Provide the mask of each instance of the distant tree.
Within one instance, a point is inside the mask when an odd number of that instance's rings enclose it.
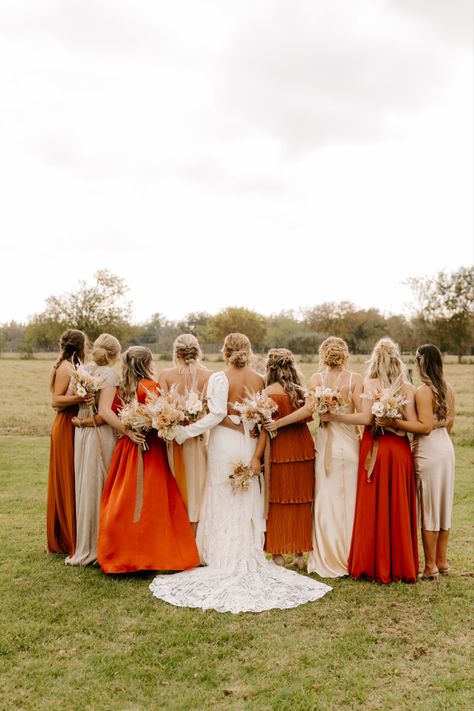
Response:
[[[442,350],[448,350],[457,354],[460,363],[463,354],[472,350],[473,342],[474,310],[474,267],[462,267],[450,273],[441,270],[435,277],[413,278],[407,280],[417,299],[417,317],[425,321],[427,325],[427,330],[433,337]]]
[[[94,276],[95,281],[91,286],[81,279],[78,290],[58,296],[51,296],[46,299],[46,309],[31,319],[26,330],[26,339],[37,348],[45,344],[50,344],[52,339],[57,343],[60,333],[66,328],[76,328],[84,331],[92,341],[102,332],[109,332],[122,341],[129,340],[134,337],[134,327],[130,324],[131,312],[131,304],[123,300],[128,289],[122,278],[105,270],[99,270]]]
[[[398,344],[402,352],[414,352],[417,346],[416,330],[413,321],[409,321],[405,316],[395,314],[386,318],[385,323],[385,327],[386,335],[388,336]]]
[[[13,320],[0,326],[0,350],[12,352],[18,351],[20,346],[25,342],[25,334],[26,324],[20,323]]]
[[[265,317],[255,312],[243,307],[228,307],[214,316],[210,317],[206,331],[207,341],[213,343],[217,343],[222,341],[228,333],[235,332],[240,332],[248,336],[254,348],[259,349],[262,345],[266,334],[267,326]]]
[[[190,333],[196,336],[198,340],[203,342],[206,341],[209,322],[212,317],[206,312],[191,312],[186,315],[184,319],[178,322],[177,327],[180,333]]]
[[[320,333],[325,333],[343,338],[347,338],[348,328],[348,318],[354,314],[357,310],[354,304],[348,301],[340,302],[325,302],[310,308],[303,309],[303,314],[305,322],[311,330]]]

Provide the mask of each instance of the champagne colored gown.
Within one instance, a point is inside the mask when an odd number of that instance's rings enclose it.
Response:
[[[100,502],[107,472],[115,446],[116,438],[113,428],[105,423],[98,427],[75,428],[74,460],[75,476],[76,524],[76,545],[74,555],[66,558],[65,563],[71,565],[87,565],[97,562],[97,548]],[[102,379],[102,387],[118,387],[120,378],[116,371],[108,366],[89,365],[87,368],[91,374]],[[84,403],[80,404],[78,414],[79,419],[85,419],[91,417],[92,413],[91,407]]]
[[[307,566],[308,572],[314,572],[323,577],[334,578],[348,575],[348,560],[351,542],[356,498],[360,440],[357,427],[337,422],[328,422],[326,426],[318,428],[316,439],[316,481],[314,511],[313,549],[309,556]],[[350,415],[354,410],[352,400],[352,395],[349,382],[348,402],[343,412]]]

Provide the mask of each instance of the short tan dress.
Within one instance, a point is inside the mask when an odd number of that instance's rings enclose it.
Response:
[[[429,435],[417,435],[414,439],[412,447],[415,469],[418,504],[418,518],[420,527],[424,530],[431,531],[450,530],[454,489],[455,465],[455,456],[453,444],[445,427],[433,429]]]

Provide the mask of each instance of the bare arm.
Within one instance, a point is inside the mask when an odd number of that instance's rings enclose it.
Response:
[[[81,419],[78,417],[73,417],[71,421],[74,426],[79,428],[88,427],[95,427],[103,425],[106,421],[98,414],[89,417]]]
[[[251,461],[251,467],[253,471],[254,475],[258,475],[261,470],[261,460],[265,450],[266,440],[268,436],[265,430],[262,428],[260,432],[259,437],[254,455]]]
[[[98,404],[99,414],[103,421],[111,426],[122,435],[126,435],[134,442],[138,444],[142,443],[145,439],[144,435],[124,428],[119,418],[113,410],[112,407],[115,397],[116,391],[116,387],[106,387],[100,391]]]
[[[427,435],[433,430],[433,399],[431,390],[428,386],[422,385],[417,390],[413,399],[413,393],[408,390],[404,393],[408,402],[404,407],[404,418],[387,419],[381,418],[376,419],[377,424],[383,427],[392,427],[407,432],[418,434]]]
[[[70,381],[71,365],[64,360],[57,369],[52,389],[51,400],[51,406],[56,409],[60,410],[72,405],[85,402],[89,405],[92,405],[94,401],[94,393],[89,393],[85,396],[67,394]]]
[[[293,412],[283,417],[264,424],[265,430],[269,432],[274,431],[286,426],[302,421],[312,416],[313,408],[309,403],[306,403]]]
[[[366,381],[363,385],[363,392],[359,392],[358,399],[359,397],[360,411],[348,414],[342,413],[331,414],[327,413],[320,416],[321,421],[332,421],[339,422],[350,425],[370,425],[373,419],[372,410],[374,386],[370,381]]]

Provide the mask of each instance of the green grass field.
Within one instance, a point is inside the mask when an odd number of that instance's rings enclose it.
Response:
[[[0,709],[57,710],[229,709],[263,710],[356,709],[473,709],[474,703],[470,666],[472,591],[473,412],[472,391],[474,366],[450,363],[445,371],[456,392],[458,416],[453,434],[457,459],[454,517],[449,556],[453,573],[435,582],[386,586],[343,579],[332,582],[334,590],[319,601],[288,611],[235,615],[175,608],[155,599],[147,589],[153,575],[104,576],[98,568],[66,568],[63,557],[45,554],[45,505],[49,444],[48,434],[54,414],[49,406],[48,375],[52,360],[0,359],[0,590]],[[315,364],[301,364],[306,376],[315,369]],[[363,357],[354,361],[354,369],[364,371]]]

